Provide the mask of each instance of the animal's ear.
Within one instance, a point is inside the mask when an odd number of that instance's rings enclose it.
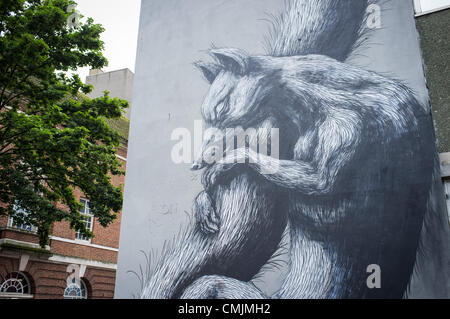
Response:
[[[212,57],[220,64],[226,69],[239,74],[243,74],[247,73],[250,58],[248,54],[242,50],[233,48],[224,48],[218,49],[216,48],[209,51]]]
[[[211,84],[212,84],[222,69],[220,65],[212,63],[208,63],[199,61],[194,63],[195,67],[197,67],[203,74],[203,75],[207,81]]]

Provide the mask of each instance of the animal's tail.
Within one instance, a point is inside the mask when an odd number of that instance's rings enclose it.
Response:
[[[408,290],[405,294],[405,298],[450,298],[450,230],[447,217],[445,213],[445,204],[439,167],[439,160],[436,155],[435,162],[435,167],[433,177],[433,183],[430,194],[428,205],[428,209],[425,215],[414,271]]]
[[[213,234],[204,232],[199,225],[188,225],[185,231],[181,231],[171,244],[165,245],[161,251],[159,260],[155,261],[146,259],[149,266],[134,273],[139,279],[141,283],[139,298],[146,299],[156,299],[179,298],[185,289],[191,285],[197,278],[214,274],[227,277],[232,277],[245,282],[250,280],[276,251],[287,222],[288,194],[262,179],[257,173],[248,170],[244,167],[237,167],[229,173],[230,179],[224,180],[208,191],[211,201],[206,203],[203,191],[195,202],[195,211],[210,209],[213,203],[216,214],[221,218],[220,230]]]
[[[340,61],[346,60],[355,48],[361,41],[362,35],[367,28],[366,18],[369,7],[375,0],[359,0],[355,1],[347,0],[286,0],[286,9],[278,16],[272,16],[272,27],[267,39],[268,53],[272,56],[290,56],[312,54],[318,54],[325,55]]]

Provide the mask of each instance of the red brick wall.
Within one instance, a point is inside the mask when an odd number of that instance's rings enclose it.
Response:
[[[6,216],[0,216],[0,228],[6,227],[8,222],[8,217]]]
[[[67,279],[70,274],[67,271],[67,264],[62,264],[46,261],[38,261],[30,260],[24,272],[30,281],[32,288],[31,293],[38,299],[62,299],[63,297]],[[87,267],[83,279],[88,289],[88,298],[98,299],[101,298],[113,298],[114,292],[115,270],[110,270]],[[9,273],[18,270],[19,264],[19,260],[15,258],[4,257],[0,256],[0,275],[4,277]]]
[[[117,151],[117,155],[122,156],[120,157],[126,158],[127,156],[127,146],[122,146],[120,147],[119,147]]]
[[[84,278],[89,290],[91,290],[91,298],[96,299],[110,299],[114,297],[115,280],[115,276],[116,272],[112,270],[100,269],[91,268],[87,267]]]
[[[34,282],[34,289],[33,293],[36,299],[62,299],[66,285],[66,280],[70,274],[66,270],[68,265],[33,261],[29,261],[26,271]]]
[[[44,260],[40,261],[30,260],[24,273],[28,276],[33,286],[33,293],[36,298],[62,298],[66,287],[66,280],[69,275],[66,271],[68,265]],[[66,256],[111,263],[116,263],[118,252],[74,243],[69,243],[51,239],[50,241],[51,253]],[[84,280],[89,291],[89,298],[113,298],[115,279],[115,270],[87,267],[83,280]],[[105,229],[95,219],[93,226],[94,239],[90,240],[92,244],[114,248],[118,248],[120,231],[121,213],[117,213],[117,219]],[[8,216],[0,216],[0,238],[6,238],[38,244],[38,238],[36,234],[15,230],[5,229],[8,222]],[[64,221],[53,224],[51,232],[52,236],[71,240],[75,240],[75,231],[71,229],[69,222]],[[0,257],[0,275],[5,276],[10,272],[19,270],[19,258]],[[122,191],[125,180],[125,176],[112,176],[112,185],[122,185]],[[84,198],[83,193],[79,190],[74,190],[76,198]],[[126,157],[126,149],[120,149],[118,153],[121,157]],[[125,169],[126,162],[119,159]],[[58,207],[64,209],[63,205],[57,203]]]
[[[28,232],[16,230],[14,230],[5,229],[0,231],[0,238],[6,238],[14,240],[32,243],[37,244],[39,244],[39,241],[37,235]]]
[[[99,248],[91,247],[74,243],[68,243],[55,240],[51,240],[51,252],[55,254],[59,254],[61,255],[82,258],[89,260],[93,260],[105,262],[110,263],[116,263],[118,254],[116,251],[112,251]]]
[[[2,257],[0,255],[0,278],[2,278],[6,277],[7,274],[13,271],[16,271],[19,267],[19,261],[18,259],[14,259]]]
[[[75,231],[71,229],[70,228],[70,223],[65,221],[61,221],[63,222],[54,223],[52,228],[52,232],[51,232],[53,236],[64,238],[74,240],[75,238]]]
[[[120,229],[121,217],[121,211],[117,215],[117,219],[106,228],[102,227],[98,221],[94,219],[93,229],[94,237],[91,241],[92,245],[93,244],[115,248],[118,248],[119,244]],[[75,232],[70,227],[69,222],[62,222],[53,224],[52,234],[53,236],[60,237],[68,239],[75,239]],[[125,176],[112,176],[112,184],[117,186],[121,185],[123,191],[125,179]],[[84,198],[84,194],[80,190],[76,189],[74,192],[75,197],[79,199]],[[119,160],[123,165],[123,169],[127,168],[126,167],[126,162],[119,159]],[[64,206],[60,204],[56,205],[64,210]],[[126,156],[126,152],[124,151],[122,155]]]
[[[93,227],[94,237],[91,242],[95,244],[114,248],[118,248],[120,231],[121,212],[119,212],[115,221],[106,228],[102,227],[95,219]],[[54,224],[52,227],[52,235],[58,237],[74,240],[75,238],[75,231],[70,228],[70,223],[63,221]],[[123,191],[125,176],[112,176],[112,183],[117,186],[121,185]],[[20,235],[20,236],[12,232],[4,233],[4,235],[13,236],[8,238],[14,239],[19,238],[28,238],[34,243],[35,242],[34,236],[28,237]],[[6,228],[8,221],[8,216],[0,216],[0,228]],[[83,192],[75,188],[74,194],[77,199],[84,198]],[[118,153],[122,156],[126,158],[126,149],[121,148]],[[57,202],[56,206],[61,209],[67,209],[67,207]],[[126,167],[126,162],[120,159],[119,160],[123,165],[124,170]]]
[[[91,243],[95,244],[114,248],[118,248],[120,229],[121,215],[120,211],[117,215],[117,219],[107,227],[105,229],[95,218],[94,221],[93,228],[94,238],[91,239]],[[75,231],[70,228],[70,223],[63,221],[54,224],[52,230],[52,235],[58,237],[74,240],[75,238]],[[81,192],[75,191],[77,198],[83,198]]]
[[[92,244],[100,245],[109,247],[118,248],[119,246],[120,225],[121,219],[121,214],[119,213],[116,220],[106,228],[102,227],[96,219],[93,226],[94,237],[91,241]]]

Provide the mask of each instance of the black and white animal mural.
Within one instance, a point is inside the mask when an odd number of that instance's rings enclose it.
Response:
[[[429,105],[418,99],[414,91],[393,75],[379,74],[349,62],[349,58],[376,29],[367,26],[379,7],[375,0],[286,0],[282,11],[269,13],[270,27],[268,31],[261,29],[261,37],[266,37],[266,54],[253,54],[237,47],[212,47],[208,50],[209,60],[193,61],[198,73],[209,85],[200,109],[204,125],[215,130],[197,150],[191,169],[201,176],[202,191],[192,200],[192,209],[187,211],[195,221],[159,252],[159,257],[140,273],[141,287],[136,296],[140,298],[211,298],[240,299],[279,298],[283,299],[324,298],[406,298],[414,286],[430,297],[448,297],[450,262],[443,251],[448,245],[448,230],[439,181],[440,175],[433,124]],[[276,268],[280,251],[288,257],[287,270],[278,291],[269,295],[258,288],[252,281],[263,269]],[[245,131],[261,127],[251,139],[267,142],[269,153],[250,147],[251,141],[238,145],[225,139],[229,128],[239,128]],[[276,136],[262,136],[272,129],[276,129]]]

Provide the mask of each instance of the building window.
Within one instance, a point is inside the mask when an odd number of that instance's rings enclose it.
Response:
[[[79,284],[76,283],[75,278],[71,281],[73,282],[67,286],[64,292],[64,299],[86,299],[88,298],[86,286],[82,279],[79,280]]]
[[[0,285],[0,293],[5,294],[18,294],[29,295],[31,291],[30,286],[29,280],[24,274],[17,272],[10,272],[6,277]]]
[[[80,199],[80,203],[84,206],[80,209],[80,212],[83,216],[83,221],[87,230],[92,231],[93,227],[93,216],[91,213],[89,205],[89,200],[84,199]],[[78,231],[77,231],[75,236],[76,240],[89,241],[91,240],[85,236],[84,236]]]
[[[450,0],[414,0],[415,11],[417,15],[421,15],[430,13],[450,8]]]
[[[19,223],[15,222],[14,217],[9,217],[8,220],[8,227],[31,232],[37,232],[37,227],[27,224],[17,224]],[[28,216],[29,213],[25,210],[21,208],[17,205],[14,205],[13,208],[14,212],[21,215]]]
[[[449,221],[450,223],[450,180],[446,180],[444,184],[445,184],[445,189],[447,208],[448,215]]]

